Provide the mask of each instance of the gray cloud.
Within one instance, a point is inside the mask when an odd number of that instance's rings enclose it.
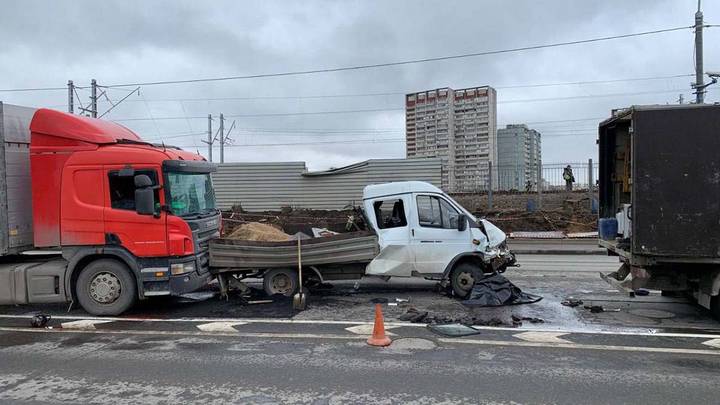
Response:
[[[262,73],[364,64],[505,48],[626,33],[693,24],[694,0],[580,2],[568,0],[548,2],[526,1],[305,1],[301,2],[83,1],[50,2],[28,1],[5,3],[0,18],[0,36],[5,40],[0,49],[0,88],[63,86],[69,78],[84,86],[94,77],[102,84]],[[146,86],[107,116],[112,118],[225,115],[369,109],[389,109],[385,112],[346,114],[236,118],[235,146],[228,148],[227,160],[302,160],[316,170],[374,157],[403,157],[404,143],[376,140],[404,138],[403,95],[343,98],[201,101],[158,101],[163,99],[318,95],[413,91],[446,86],[458,88],[487,84],[499,87],[498,124],[560,120],[607,116],[609,109],[633,104],[674,102],[682,91],[688,100],[691,77],[665,80],[511,89],[501,87],[518,84],[600,80],[691,73],[693,69],[691,30],[653,36],[500,55],[369,70],[290,77],[168,86]],[[544,133],[543,151],[546,162],[581,161],[596,155],[593,132],[598,121],[533,125]],[[205,119],[165,120],[124,122],[147,139],[167,135],[167,141],[204,152],[203,135],[177,137],[181,133],[203,132],[207,125]],[[0,93],[0,100],[25,105],[63,107],[67,96],[62,92]],[[720,39],[720,28],[706,31],[706,69],[720,69],[720,57],[712,45]],[[538,99],[664,90],[664,93],[564,100],[524,101]],[[720,4],[707,2],[704,9],[707,22],[720,22]],[[346,134],[313,134],[313,129],[353,129]],[[111,88],[107,95],[116,101],[128,92]],[[289,143],[279,147],[248,147],[243,144]],[[708,94],[709,101],[718,101],[716,89]],[[270,133],[267,129],[289,129],[288,133]],[[87,90],[80,90],[83,103],[87,103]],[[365,144],[348,143],[360,139],[370,140]],[[101,109],[110,108],[104,100]]]

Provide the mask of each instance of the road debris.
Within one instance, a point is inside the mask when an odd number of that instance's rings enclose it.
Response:
[[[534,317],[523,317],[515,315],[510,316],[512,317],[513,322],[516,322],[522,324],[523,321],[527,321],[533,324],[543,323],[545,322],[542,318]]]
[[[584,305],[582,300],[569,297],[561,302],[561,305],[571,307],[576,307],[580,305]]]
[[[481,331],[470,326],[456,323],[457,324],[445,324],[439,325],[435,324],[426,326],[432,332],[442,336],[451,337],[458,337],[474,335],[482,333]]]
[[[51,319],[51,315],[42,314],[37,314],[31,318],[31,326],[34,328],[45,328]]]

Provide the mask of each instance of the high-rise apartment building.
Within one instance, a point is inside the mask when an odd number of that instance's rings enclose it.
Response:
[[[509,125],[497,131],[498,159],[497,158],[498,185],[500,190],[515,190],[536,189],[538,178],[538,171],[541,164],[541,135],[538,131],[529,128],[524,124]]]
[[[451,192],[474,191],[485,189],[489,182],[487,167],[489,162],[495,163],[497,159],[496,138],[496,91],[492,87],[485,86],[456,90],[445,88],[425,91],[406,95],[406,153],[408,158],[439,157],[443,163],[443,175],[442,184],[444,189]],[[498,179],[493,175],[494,182]]]

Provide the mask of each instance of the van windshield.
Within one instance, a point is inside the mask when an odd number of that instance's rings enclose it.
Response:
[[[210,174],[205,173],[167,172],[168,204],[172,213],[179,216],[200,215],[216,212],[216,202]]]

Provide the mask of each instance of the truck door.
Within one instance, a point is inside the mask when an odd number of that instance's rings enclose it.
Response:
[[[135,196],[134,175],[143,174],[148,175],[155,185],[162,185],[159,167],[135,167],[133,176],[123,176],[120,171],[126,167],[105,166],[105,173],[107,194],[104,214],[106,243],[115,243],[120,244],[138,257],[168,256],[166,222],[166,213],[159,209],[162,204],[162,193],[156,188],[155,197],[158,215],[140,215],[135,210]]]
[[[443,196],[428,194],[415,194],[416,209],[411,219],[411,244],[414,255],[416,271],[422,274],[435,275],[443,273],[449,262],[456,256],[461,253],[473,250],[472,235],[469,226],[463,231],[457,230],[459,212]]]

